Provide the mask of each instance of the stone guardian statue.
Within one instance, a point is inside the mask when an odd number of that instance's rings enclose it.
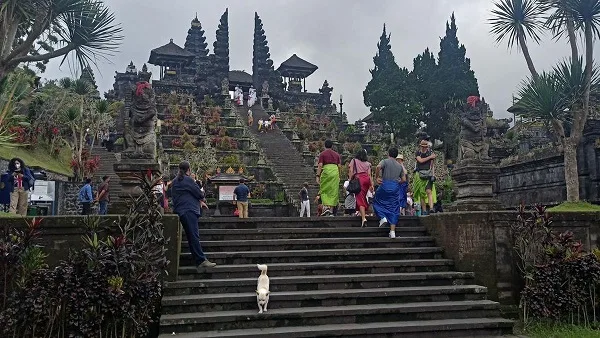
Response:
[[[138,82],[132,94],[132,103],[128,115],[128,120],[126,125],[124,138],[125,142],[125,150],[123,153],[123,157],[135,158],[156,159],[156,135],[155,130],[157,118],[157,111],[154,91],[148,82]]]
[[[489,156],[489,144],[487,138],[487,105],[478,96],[470,96],[467,100],[467,104],[464,109],[460,120],[461,130],[459,136],[459,157],[461,161],[489,162],[491,160]]]

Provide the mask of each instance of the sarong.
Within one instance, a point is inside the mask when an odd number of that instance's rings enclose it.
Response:
[[[400,208],[406,208],[407,206],[407,198],[408,182],[401,182],[400,185],[399,198]]]
[[[385,217],[390,225],[397,225],[399,220],[400,208],[399,194],[400,192],[400,183],[394,180],[384,180],[376,191],[373,203],[373,208],[377,216],[381,219]]]
[[[337,165],[333,164],[328,164],[323,166],[320,178],[320,193],[323,206],[332,206],[330,207],[338,206],[339,202],[339,195],[340,183],[339,170]]]
[[[371,180],[367,173],[365,171],[364,173],[360,173],[356,175],[356,177],[359,181],[360,182],[361,190],[357,195],[356,193],[356,209],[358,210],[362,205],[366,210],[369,206],[367,199],[367,194],[371,186]]]
[[[415,173],[412,182],[412,188],[414,203],[419,205],[423,201],[428,204],[428,199],[426,191],[427,184],[429,183],[429,179],[424,179],[420,178],[418,173]],[[432,191],[433,203],[436,204],[437,200],[436,188],[434,183],[432,183]]]

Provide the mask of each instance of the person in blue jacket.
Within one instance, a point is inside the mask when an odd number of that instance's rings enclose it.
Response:
[[[27,215],[27,211],[29,198],[29,192],[33,189],[35,180],[31,171],[20,158],[14,158],[9,161],[8,170],[7,172],[9,176],[8,178],[9,182],[8,186],[10,193],[10,213],[25,216]]]
[[[198,184],[191,177],[190,162],[184,161],[179,164],[179,171],[176,178],[172,182],[170,194],[173,201],[174,212],[178,215],[186,234],[190,250],[199,273],[205,268],[214,267],[217,263],[210,262],[205,255],[200,244],[198,222],[202,212],[202,207],[207,207],[203,202],[204,196]]]
[[[82,215],[91,215],[91,206],[94,200],[93,195],[91,184],[92,184],[92,178],[87,178],[84,186],[80,190],[78,194],[78,199],[82,206]]]

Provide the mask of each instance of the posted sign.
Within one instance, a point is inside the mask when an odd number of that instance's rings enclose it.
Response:
[[[234,193],[233,193],[236,187],[237,186],[220,186],[219,189],[219,201],[233,201],[234,199]]]

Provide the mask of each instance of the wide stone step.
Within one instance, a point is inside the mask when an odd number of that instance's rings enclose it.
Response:
[[[408,303],[367,305],[360,305],[272,309],[265,313],[259,315],[256,310],[221,311],[201,313],[190,313],[163,315],[160,320],[161,332],[179,334],[184,332],[268,328],[286,326],[308,326],[334,324],[345,324],[375,322],[413,321],[428,320],[480,318],[493,318],[499,316],[498,303],[487,300],[479,300],[475,301],[437,302]]]
[[[292,263],[272,263],[268,265],[269,274],[276,276],[330,275],[359,274],[405,273],[408,272],[439,272],[448,271],[453,265],[453,261],[448,259],[395,260],[382,260],[376,259],[371,261],[367,260],[335,262],[314,262]],[[257,274],[257,266],[254,264],[244,264],[240,265],[219,265],[214,268],[209,269],[199,274],[194,266],[183,266],[179,268],[179,279],[207,278],[221,279],[230,278],[243,278]]]
[[[398,237],[393,241],[388,238],[386,233],[386,237],[348,238],[314,238],[267,240],[258,239],[252,240],[227,239],[220,241],[213,241],[203,240],[201,243],[206,252],[213,252],[263,251],[302,250],[337,249],[383,248],[414,247],[431,247],[435,246],[434,238],[428,236],[412,237]],[[186,241],[181,244],[184,251],[189,249],[189,243]]]
[[[363,238],[368,237],[384,237],[388,235],[388,229],[382,228],[366,227],[364,228],[357,227],[353,228],[277,228],[271,229],[267,228],[263,229],[200,229],[201,241],[218,241],[234,239],[240,240],[269,239],[287,239],[330,238],[350,238],[359,237]],[[401,238],[405,237],[422,236],[426,236],[427,233],[425,227],[396,227],[396,235]],[[359,217],[355,221],[360,222]]]
[[[344,275],[283,276],[270,274],[270,292],[348,289],[386,288],[418,286],[453,285],[465,285],[473,282],[474,274],[466,272],[415,272],[411,273],[352,274]],[[258,269],[252,277],[244,278],[206,279],[169,282],[163,292],[165,296],[218,293],[234,293],[245,292],[256,287],[257,279],[259,274]]]
[[[307,291],[284,291],[270,294],[269,309],[275,309],[302,307],[334,306],[420,302],[447,301],[480,300],[486,299],[487,288],[475,285],[452,285],[448,286],[425,286],[367,289],[319,290]],[[170,314],[189,312],[226,311],[256,309],[256,293],[253,291],[244,293],[210,294],[175,296],[166,296],[162,298],[162,314]]]
[[[250,229],[285,228],[344,228],[353,227],[360,228],[360,221],[355,217],[313,217],[309,218],[291,217],[287,218],[267,217],[242,219],[232,218],[200,218],[199,222],[200,236],[204,229]],[[397,227],[420,227],[419,218],[417,217],[406,216],[401,218]],[[367,228],[378,228],[378,220],[374,217],[368,217]],[[316,210],[310,210],[314,213]]]
[[[395,337],[412,338],[435,337],[456,337],[495,336],[512,333],[512,321],[499,318],[475,318],[473,319],[454,319],[386,322],[382,323],[335,324],[311,326],[266,328],[262,329],[247,329],[223,331],[216,331],[185,333],[176,336],[183,338],[242,337],[287,337],[291,338],[308,337],[348,337],[352,336],[363,337]],[[170,337],[171,333],[159,336],[163,338]]]
[[[218,252],[211,252],[207,254],[209,260],[213,261],[218,264],[261,264],[284,263],[314,262],[325,261],[343,261],[372,260],[379,259],[383,260],[400,259],[431,259],[442,258],[442,249],[438,247],[417,247],[415,248],[377,248],[355,249],[340,249],[306,250],[260,251]],[[180,264],[184,265],[188,265],[192,263],[192,258],[190,252],[183,252],[180,257]]]

